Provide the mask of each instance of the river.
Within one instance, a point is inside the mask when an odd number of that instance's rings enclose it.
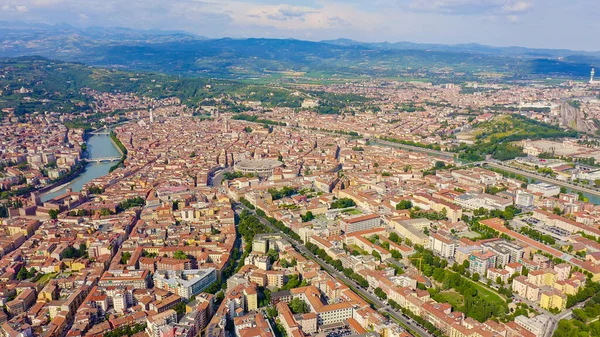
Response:
[[[62,186],[57,190],[51,190],[40,197],[43,202],[65,193],[67,188],[71,188],[75,192],[81,191],[82,188],[85,184],[94,179],[108,174],[110,167],[116,164],[115,162],[107,162],[103,163],[89,163],[86,167],[85,171],[71,181]],[[109,135],[92,135],[86,140],[89,158],[116,157],[121,157],[120,153],[112,142]]]

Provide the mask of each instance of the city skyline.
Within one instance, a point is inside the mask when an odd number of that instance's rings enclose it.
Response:
[[[112,0],[102,2],[57,0],[4,0],[0,6],[0,21],[54,24],[66,23],[80,27],[102,26],[107,27],[124,27],[138,29],[178,30],[212,38],[230,37],[235,38],[263,37],[268,38],[291,38],[315,41],[330,39],[345,38],[367,42],[391,42],[408,41],[418,43],[458,44],[473,43],[495,46],[518,46],[534,48],[570,49],[589,51],[596,51],[600,49],[592,43],[595,32],[600,31],[600,24],[594,18],[600,10],[595,2],[585,0],[566,3],[553,0],[543,3],[531,0],[513,1],[492,0],[478,1],[469,0],[411,1],[378,0],[372,3],[360,0],[342,1],[337,0],[315,1],[280,0],[228,1],[205,0],[201,1],[180,0],[172,1],[133,1],[127,2]]]

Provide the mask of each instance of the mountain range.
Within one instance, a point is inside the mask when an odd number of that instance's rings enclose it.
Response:
[[[375,76],[389,78],[419,76],[443,81],[470,80],[491,74],[501,74],[503,78],[514,79],[556,77],[583,79],[588,76],[591,68],[600,65],[600,52],[592,52],[514,47],[496,47],[473,44],[449,45],[402,42],[367,43],[344,39],[314,42],[291,39],[234,39],[228,38],[212,39],[179,31],[163,31],[97,27],[79,28],[68,25],[35,25],[19,22],[0,22],[0,57],[38,56],[96,66],[135,70],[162,72],[186,76],[237,78],[271,77],[284,72],[300,72],[308,76],[331,77]]]

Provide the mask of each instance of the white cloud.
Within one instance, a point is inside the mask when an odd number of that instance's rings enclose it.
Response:
[[[28,7],[24,5],[14,5],[6,4],[2,6],[2,10],[7,12],[11,12],[26,13],[29,11]]]
[[[533,3],[532,2],[522,1],[516,1],[518,2],[508,3],[502,7],[507,12],[523,12],[528,10],[532,8],[533,7]]]
[[[410,10],[426,12],[432,12],[437,13],[462,15],[466,14],[471,15],[479,15],[496,14],[502,12],[523,12],[533,7],[533,0],[411,0],[408,6]]]
[[[66,23],[85,25],[93,23],[104,26],[125,26],[129,28],[183,30],[211,37],[286,37],[317,40],[344,37],[366,41],[409,41],[429,43],[456,43],[475,42],[499,45],[552,46],[575,48],[594,48],[586,41],[593,40],[597,28],[598,0],[547,0],[543,1],[527,0],[0,0],[0,21],[18,20],[51,24]],[[552,25],[559,20],[565,25]]]

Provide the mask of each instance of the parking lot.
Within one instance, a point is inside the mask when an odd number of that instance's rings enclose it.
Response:
[[[351,335],[351,331],[348,329],[339,329],[332,331],[327,334],[327,337],[343,337]]]

